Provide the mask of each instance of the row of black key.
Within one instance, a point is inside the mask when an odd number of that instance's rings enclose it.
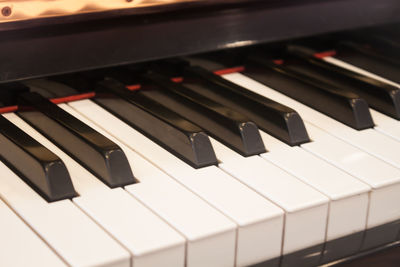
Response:
[[[55,97],[95,88],[97,93],[96,102],[195,168],[218,164],[207,133],[244,156],[259,154],[266,151],[258,131],[258,127],[290,145],[298,145],[309,141],[303,122],[295,111],[271,100],[257,95],[202,68],[183,64],[178,70],[183,77],[181,84],[171,81],[169,77],[156,72],[138,73],[127,68],[107,71],[56,77],[55,82],[39,81],[28,83],[33,91],[39,91],[48,97]],[[332,65],[314,57],[302,46],[290,46],[284,60],[275,61],[262,51],[249,53],[245,60],[246,74],[358,130],[374,127],[367,103],[358,94],[367,100],[372,106],[398,119],[398,88]],[[11,93],[2,93],[1,98],[3,105],[18,101],[19,107],[17,114],[74,158],[110,187],[122,186],[136,182],[126,158],[119,147],[39,94],[20,86]],[[74,197],[75,193],[67,171],[60,159],[5,119],[0,119],[1,129],[0,142],[9,149],[3,151],[0,156],[46,199],[50,201]],[[125,87],[133,83],[141,83],[141,89],[132,92]],[[17,153],[3,152],[9,150]]]

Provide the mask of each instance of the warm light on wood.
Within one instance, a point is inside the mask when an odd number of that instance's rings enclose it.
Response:
[[[44,17],[70,15],[81,13],[96,12],[117,9],[123,9],[139,7],[145,7],[157,5],[165,5],[180,2],[190,2],[196,0],[16,0],[12,1],[8,0],[0,0],[0,23],[10,21],[32,19]]]

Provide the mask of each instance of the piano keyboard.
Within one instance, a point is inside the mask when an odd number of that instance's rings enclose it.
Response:
[[[307,266],[332,265],[337,260],[400,240],[400,133],[399,62],[396,57],[389,58],[372,43],[367,46],[360,45],[358,38],[351,48],[343,48],[339,41],[334,51],[320,51],[301,43],[288,44],[277,55],[262,47],[164,61],[139,67],[129,66],[45,78],[0,85],[0,142],[2,149],[0,153],[0,266],[100,266],[104,267],[197,266]],[[374,72],[374,63],[387,70],[387,75]]]

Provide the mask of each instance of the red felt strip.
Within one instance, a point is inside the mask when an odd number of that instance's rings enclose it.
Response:
[[[285,62],[281,59],[276,59],[278,60],[273,60],[274,63],[278,65],[281,65]]]
[[[58,104],[63,103],[75,101],[92,98],[95,96],[95,92],[88,92],[90,93],[86,93],[75,95],[65,97],[57,98],[50,99],[50,101],[54,103],[54,104]]]
[[[172,81],[176,83],[180,83],[183,82],[183,77],[174,77],[170,79],[172,80]]]
[[[131,91],[135,91],[140,89],[141,87],[141,85],[139,84],[133,84],[135,85],[130,85],[126,86],[127,89]]]
[[[18,106],[14,105],[16,106],[12,106],[4,107],[0,108],[0,114],[5,113],[14,112],[18,110]]]
[[[334,50],[328,50],[330,51],[326,51],[317,53],[314,54],[314,57],[321,59],[327,57],[335,56],[336,55],[336,51]]]
[[[223,69],[214,71],[214,74],[219,75],[223,75],[233,73],[239,72],[243,72],[245,70],[244,66],[237,66],[239,67],[235,67]]]

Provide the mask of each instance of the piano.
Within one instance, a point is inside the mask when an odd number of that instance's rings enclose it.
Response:
[[[80,1],[65,0],[45,1],[7,1],[0,1],[0,266],[99,266],[103,267],[248,266],[278,267],[305,266],[400,266],[400,260],[400,82],[400,4],[395,0],[263,1],[259,0],[215,1],[202,0]]]

